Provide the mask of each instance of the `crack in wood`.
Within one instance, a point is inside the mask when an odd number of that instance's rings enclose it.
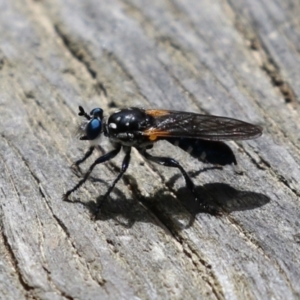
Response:
[[[72,240],[71,235],[67,227],[59,217],[54,213],[52,208],[49,204],[47,200],[46,203],[46,204],[51,212],[53,217],[56,221],[59,226],[65,234],[68,240],[70,245],[71,245],[75,252],[78,257],[79,258],[81,258],[82,257],[78,251],[78,250],[75,243]],[[104,287],[106,280],[101,277],[101,280],[95,279],[90,270],[90,266],[88,262],[83,263],[81,259],[78,259],[85,268],[87,270],[88,270],[90,277],[100,286]]]
[[[225,299],[225,296],[222,290],[222,286],[219,281],[214,274],[214,273],[210,264],[209,264],[201,258],[196,250],[195,250],[187,243],[182,239],[180,242],[182,244],[184,253],[190,260],[195,267],[199,272],[201,271],[202,267],[205,269],[206,273],[201,275],[201,278],[208,284],[216,298],[219,300]],[[193,254],[197,257],[199,261],[198,262],[193,259],[193,255],[191,254]],[[199,263],[201,264],[200,269],[199,267]],[[184,247],[185,244],[188,247]]]
[[[282,96],[287,104],[291,104],[295,108],[297,105],[296,97],[291,85],[284,79],[277,64],[268,50],[268,47],[264,46],[264,42],[259,37],[249,24],[249,28],[245,28],[245,23],[240,21],[230,3],[230,1],[226,0],[227,6],[231,8],[231,12],[234,16],[235,23],[233,22],[237,31],[241,34],[241,36],[245,41],[249,41],[249,46],[248,48],[252,51],[256,51],[260,56],[261,62],[262,60],[262,65],[259,66],[270,79],[270,81],[274,87],[278,88]]]
[[[3,241],[3,243],[10,257],[10,260],[16,272],[18,278],[21,285],[27,293],[31,294],[31,290],[32,291],[36,289],[34,287],[29,285],[25,279],[24,280],[23,275],[18,265],[18,260],[14,253],[14,252],[3,229],[4,227],[3,221],[1,221],[1,228],[0,233],[2,237]],[[2,217],[1,220],[3,220]]]
[[[244,148],[244,151],[245,153],[250,159],[258,169],[263,170],[267,170],[270,174],[275,179],[280,183],[281,183],[286,187],[297,197],[299,197],[300,195],[300,194],[296,189],[291,186],[288,180],[284,178],[284,177],[271,167],[271,166],[263,157],[259,155],[259,158],[261,163],[257,162],[248,151]]]
[[[268,255],[265,250],[261,247],[258,241],[253,238],[248,232],[243,229],[242,224],[235,219],[229,216],[228,217],[229,222],[230,220],[231,225],[235,225],[234,226],[237,230],[244,240],[254,247],[259,250],[259,252],[263,255],[265,259],[269,260],[272,264],[285,279],[290,289],[296,294],[298,294],[297,293],[293,287],[286,273],[276,260]]]
[[[90,75],[92,79],[96,81],[96,85],[99,89],[104,95],[106,98],[108,95],[108,93],[103,83],[98,81],[97,76],[97,72],[92,68],[91,64],[86,57],[88,56],[86,52],[79,48],[80,47],[75,44],[77,43],[72,42],[66,34],[62,31],[58,25],[54,25],[54,29],[57,34],[61,39],[63,43],[71,55],[79,62],[84,65],[84,66]]]
[[[19,202],[24,209],[25,209],[25,207],[21,200],[21,196],[17,188],[14,180],[13,180],[11,172],[10,172],[8,167],[0,152],[0,156],[3,163],[5,167],[7,174],[7,175],[9,178],[14,191],[17,196]],[[7,139],[6,139],[4,135],[2,135],[2,137],[6,142],[10,147],[11,145]]]

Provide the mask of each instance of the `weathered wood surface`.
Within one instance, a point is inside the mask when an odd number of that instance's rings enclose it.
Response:
[[[300,86],[300,28],[299,23],[300,5],[298,0],[265,1],[253,0],[222,1],[196,0],[180,1],[176,0],[44,1],[0,0],[0,7],[0,152],[1,182],[0,299],[269,299],[300,299],[300,293],[300,195],[299,116]],[[79,181],[69,168],[83,153],[88,144],[74,139],[78,105],[82,105],[88,110],[100,105],[108,115],[114,107],[137,106],[202,112],[243,119],[264,126],[264,136],[249,142],[229,143],[239,161],[239,170],[232,167],[202,169],[207,167],[168,143],[159,143],[152,153],[173,155],[192,174],[198,191],[232,213],[218,217],[197,213],[191,223],[193,212],[186,203],[191,201],[178,171],[149,164],[134,151],[129,170],[104,207],[98,221],[91,221],[90,211],[96,201],[115,177],[123,155],[96,169],[91,179],[72,198],[76,204],[61,201],[62,193]],[[104,139],[103,146],[107,150],[108,144]]]

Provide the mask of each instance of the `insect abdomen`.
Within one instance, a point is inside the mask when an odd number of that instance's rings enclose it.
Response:
[[[166,138],[167,141],[176,146],[187,152],[192,156],[205,163],[217,164],[222,165],[233,164],[231,163],[237,164],[236,159],[233,152],[228,145],[223,142],[217,141],[210,141],[198,139],[180,138]]]

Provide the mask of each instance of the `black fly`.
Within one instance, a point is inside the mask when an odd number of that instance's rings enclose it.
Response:
[[[128,167],[130,160],[131,147],[135,147],[143,157],[153,162],[164,166],[176,168],[180,170],[185,179],[187,188],[191,191],[202,210],[211,213],[215,213],[215,210],[197,196],[194,184],[185,170],[177,161],[170,157],[161,157],[153,156],[146,151],[152,148],[154,142],[161,140],[166,140],[174,145],[178,146],[203,162],[217,163],[223,165],[229,163],[236,163],[234,155],[232,151],[222,140],[232,140],[253,139],[259,137],[262,133],[262,128],[258,126],[238,120],[230,118],[215,116],[197,114],[188,112],[150,109],[146,110],[134,107],[130,108],[126,108],[115,112],[105,121],[103,117],[103,110],[100,108],[93,109],[89,114],[79,105],[79,115],[83,116],[87,119],[82,127],[83,136],[80,137],[81,140],[88,140],[92,142],[90,148],[81,159],[74,163],[77,167],[89,157],[95,148],[98,139],[102,133],[108,138],[114,147],[114,149],[95,160],[81,180],[71,189],[64,194],[63,199],[67,200],[71,193],[78,189],[88,178],[95,166],[110,160],[116,156],[123,147],[125,154],[120,172],[103,197],[103,201],[107,198]],[[98,204],[96,213],[97,215],[102,205]]]

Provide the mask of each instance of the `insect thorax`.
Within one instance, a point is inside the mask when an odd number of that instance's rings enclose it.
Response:
[[[143,131],[153,126],[154,122],[153,118],[145,113],[144,109],[134,108],[126,108],[118,111],[114,113],[109,117],[106,125],[105,126],[105,132],[111,141],[122,144],[122,145],[140,147],[145,145],[150,144],[148,137],[143,135]]]

